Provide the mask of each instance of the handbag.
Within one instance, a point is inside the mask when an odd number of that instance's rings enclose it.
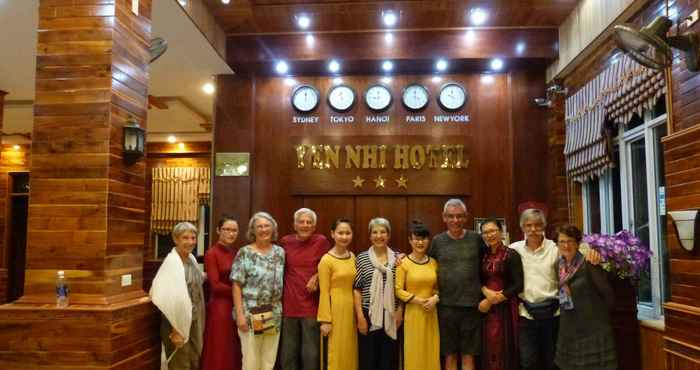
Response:
[[[559,300],[555,298],[551,298],[541,302],[535,303],[528,302],[523,300],[523,304],[528,313],[536,320],[540,320],[549,319],[553,318],[555,314],[559,308]]]
[[[262,305],[250,309],[249,311],[251,315],[251,324],[253,331],[255,335],[263,334],[273,329],[275,329],[275,325],[273,313],[273,309],[272,305]]]

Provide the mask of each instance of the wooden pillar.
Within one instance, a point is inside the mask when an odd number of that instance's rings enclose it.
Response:
[[[0,303],[6,302],[8,293],[8,271],[6,261],[5,229],[5,221],[6,200],[8,192],[7,185],[7,175],[0,171]],[[4,117],[4,100],[7,93],[6,91],[0,90],[0,133],[3,129]],[[2,157],[0,153],[0,166],[1,168]],[[0,135],[0,151],[2,138]]]
[[[159,355],[158,330],[155,310],[142,289],[142,279],[145,220],[145,159],[127,165],[122,158],[122,126],[130,115],[146,127],[149,52],[152,0],[94,0],[72,1],[40,0],[35,100],[26,270],[24,296],[14,303],[0,307],[0,369],[32,368],[111,369],[154,369],[158,367]],[[69,309],[55,309],[55,279],[57,270],[64,270],[71,290]]]

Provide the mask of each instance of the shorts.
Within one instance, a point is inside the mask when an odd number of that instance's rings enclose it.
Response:
[[[482,315],[476,307],[438,306],[438,317],[440,333],[440,351],[442,356],[455,354],[468,355],[478,355],[481,353],[482,331]]]

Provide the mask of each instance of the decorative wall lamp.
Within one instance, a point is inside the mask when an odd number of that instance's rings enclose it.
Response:
[[[129,116],[123,127],[123,156],[126,163],[133,164],[144,155],[145,131],[132,116]]]
[[[674,211],[669,211],[668,214],[672,217],[678,239],[682,247],[689,252],[694,251],[698,239],[700,239],[700,218],[698,218],[699,209],[689,209],[688,210]]]

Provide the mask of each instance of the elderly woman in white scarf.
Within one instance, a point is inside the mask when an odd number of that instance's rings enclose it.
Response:
[[[397,255],[388,245],[390,238],[391,227],[389,221],[383,218],[374,218],[369,223],[369,230],[371,245],[368,250],[357,255],[356,262],[357,273],[354,284],[354,302],[359,334],[359,370],[397,370],[399,361],[398,330],[402,321],[403,314],[401,306],[397,306],[397,301],[394,294],[394,279]]]
[[[189,222],[181,222],[174,227],[172,234],[175,246],[164,260],[155,277],[149,294],[154,304],[162,313],[160,332],[162,344],[161,369],[199,369],[200,358],[202,349],[205,310],[202,286],[204,279],[204,275],[192,253],[197,243],[197,228]]]

